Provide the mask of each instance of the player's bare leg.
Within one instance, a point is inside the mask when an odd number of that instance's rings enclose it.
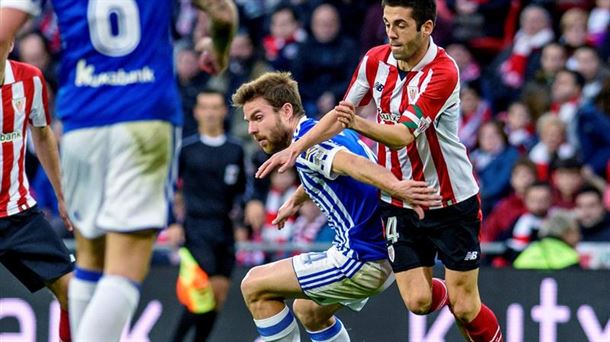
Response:
[[[399,272],[395,274],[398,287],[405,305],[409,311],[419,315],[424,315],[440,309],[447,303],[447,290],[443,282],[439,279],[433,278],[432,267],[419,267],[410,270]]]
[[[76,250],[76,267],[68,289],[68,295],[70,319],[70,325],[73,336],[75,337],[86,309],[95,292],[99,280],[103,273],[105,249],[105,235],[94,239],[87,239],[77,230],[75,230]]]
[[[467,339],[475,342],[484,341],[498,342],[502,340],[502,334],[496,318],[492,311],[488,307],[481,303],[477,282],[479,270],[477,269],[469,271],[456,271],[445,269],[446,282],[449,294],[450,306],[460,329]]]
[[[107,233],[104,266],[104,275],[101,279],[83,317],[76,336],[79,341],[87,340],[94,336],[97,341],[119,341],[124,326],[128,322],[136,308],[140,297],[140,285],[147,275],[153,246],[157,231],[152,229],[130,233]],[[99,317],[106,317],[100,321]]]
[[[60,306],[59,336],[61,341],[70,341],[71,339],[70,323],[68,309],[68,292],[69,284],[73,274],[74,273],[70,272],[54,280],[45,286],[54,294],[58,301]]]
[[[283,260],[252,268],[241,282],[241,289],[245,302],[253,317],[258,330],[265,341],[300,341],[300,335],[297,323],[284,301],[285,298],[304,298],[290,259]]]
[[[335,304],[323,306],[318,304],[311,300],[305,299],[296,299],[293,304],[293,310],[298,319],[305,327],[312,340],[340,341],[342,342],[351,341],[343,323],[333,314],[344,306],[340,304]],[[332,339],[327,337],[332,335]]]

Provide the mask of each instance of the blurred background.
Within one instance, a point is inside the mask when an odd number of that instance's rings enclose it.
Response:
[[[469,151],[481,189],[484,219],[481,234],[484,255],[480,283],[482,295],[497,314],[507,341],[610,341],[610,104],[610,0],[437,0],[438,15],[433,37],[455,60],[461,72],[461,103],[460,138]],[[241,25],[232,45],[228,70],[215,78],[200,71],[191,33],[199,25],[206,25],[206,18],[191,7],[189,0],[176,0],[173,30],[176,80],[180,88],[184,116],[183,139],[198,135],[206,125],[221,125],[227,135],[243,149],[244,179],[231,179],[236,170],[219,170],[219,181],[234,185],[226,214],[232,220],[237,265],[228,298],[210,341],[253,341],[257,334],[239,293],[239,283],[250,267],[303,252],[327,249],[335,235],[316,206],[309,202],[280,231],[272,223],[280,206],[298,186],[298,177],[291,171],[258,181],[252,174],[267,157],[248,135],[242,112],[231,107],[230,96],[242,84],[269,70],[290,71],[298,82],[307,116],[318,118],[340,101],[360,58],[372,47],[386,42],[380,0],[237,0]],[[176,294],[180,247],[184,242],[185,196],[190,179],[179,179],[171,224],[159,236],[150,276],[144,285],[140,309],[123,338],[127,341],[169,341],[182,308]],[[373,299],[360,314],[342,313],[355,341],[452,341],[460,338],[448,311],[425,318],[408,314],[401,303],[395,286]],[[45,291],[32,295],[20,287],[4,268],[0,268],[0,341],[53,341],[57,307]],[[10,57],[40,67],[48,83],[52,105],[59,78],[60,34],[50,7],[22,30]],[[58,215],[52,188],[31,147],[27,157],[27,172],[35,198],[68,246],[74,246]],[[562,252],[546,247],[545,241],[559,241],[576,256],[569,260],[560,260]],[[224,97],[215,108],[202,93],[219,93]],[[374,119],[375,107],[363,109],[363,116]],[[61,122],[54,120],[55,134],[61,137]]]

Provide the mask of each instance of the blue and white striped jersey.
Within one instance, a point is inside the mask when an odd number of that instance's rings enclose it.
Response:
[[[63,122],[65,131],[76,129],[101,126],[130,121],[151,120],[168,121],[175,125],[181,125],[182,119],[180,100],[174,72],[171,24],[174,2],[170,0],[0,0],[0,7],[19,9],[35,16],[39,14],[45,3],[50,1],[57,16],[63,46],[60,76],[60,89],[57,95],[56,112]]]
[[[350,130],[344,130],[343,132],[329,140],[314,146],[301,154],[296,160],[296,168],[305,191],[314,202],[328,218],[329,222],[336,234],[333,243],[339,251],[351,258],[362,261],[378,260],[387,258],[387,251],[383,237],[382,222],[378,212],[378,190],[373,186],[359,182],[348,176],[340,176],[332,172],[332,164],[334,157],[338,151],[345,150],[375,162],[375,157],[372,151],[358,139],[356,133]],[[300,121],[293,137],[293,141],[298,140],[316,124],[315,120],[303,117]]]

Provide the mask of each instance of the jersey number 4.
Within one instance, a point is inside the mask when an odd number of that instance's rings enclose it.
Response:
[[[385,228],[386,230],[386,240],[393,244],[397,242],[399,237],[399,234],[397,230],[397,218],[394,216],[388,218],[386,224]]]
[[[140,16],[138,6],[135,0],[90,0],[88,6],[87,15],[91,42],[96,51],[102,54],[112,57],[120,57],[128,54],[135,50],[141,39]],[[113,28],[113,21],[116,23],[114,30]]]

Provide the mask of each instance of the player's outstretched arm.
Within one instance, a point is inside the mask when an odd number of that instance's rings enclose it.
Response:
[[[239,20],[236,6],[232,0],[192,0],[193,5],[207,13],[210,20],[210,36],[202,38],[196,45],[196,49],[201,52],[200,64],[203,70],[213,75],[218,74],[224,71],[228,65],[230,46],[237,29]]]
[[[401,124],[391,125],[383,125],[363,118],[356,115],[353,106],[346,105],[345,101],[341,101],[339,105],[335,109],[337,120],[343,127],[350,128],[369,138],[385,145],[392,149],[399,149],[408,145],[414,141],[414,136],[405,125]]]
[[[271,223],[278,225],[279,230],[283,228],[286,220],[295,215],[304,202],[309,198],[305,192],[304,188],[301,184],[290,198],[279,208],[278,213],[276,217]]]
[[[332,163],[332,171],[342,175],[347,175],[357,180],[374,186],[391,195],[392,196],[408,202],[413,205],[420,218],[423,218],[423,211],[420,206],[433,207],[441,205],[441,196],[437,194],[437,190],[428,186],[425,182],[410,180],[399,181],[389,170],[365,158],[344,150],[336,153]]]
[[[59,213],[67,229],[72,232],[73,226],[67,214],[67,208],[65,202],[60,180],[61,174],[60,167],[59,154],[56,140],[53,132],[50,126],[36,127],[32,125],[31,130],[32,136],[37,156],[54,189],[57,199]]]
[[[283,172],[294,165],[298,156],[304,151],[315,145],[327,140],[333,137],[342,131],[343,127],[338,120],[334,110],[332,110],[324,115],[318,123],[297,141],[291,144],[288,148],[276,153],[272,156],[259,167],[255,175],[258,178],[263,178],[279,167],[278,172]]]

